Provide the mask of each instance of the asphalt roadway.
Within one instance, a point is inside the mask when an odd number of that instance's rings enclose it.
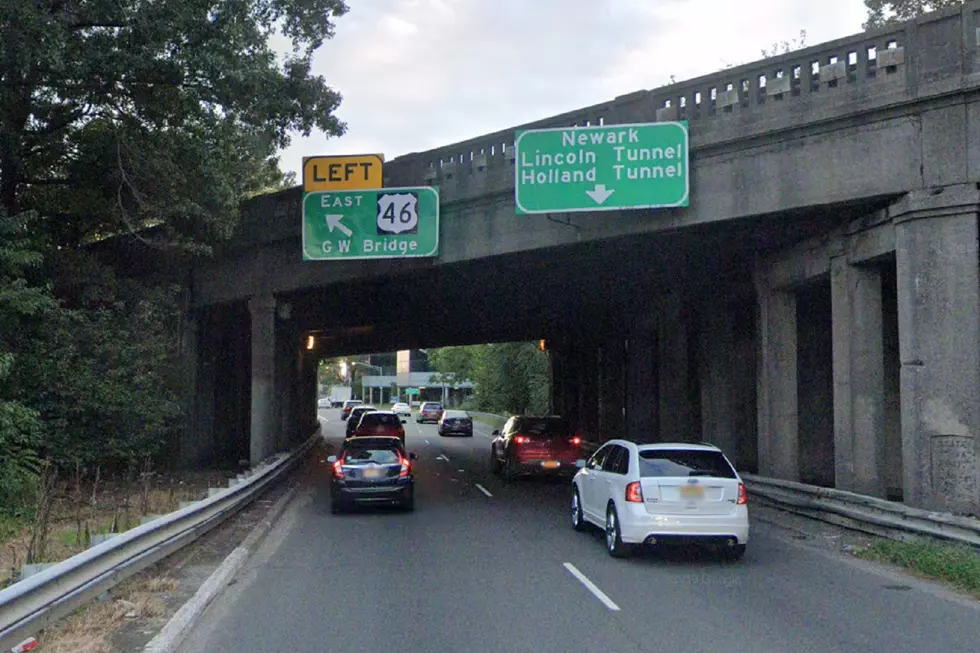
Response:
[[[980,649],[980,605],[927,582],[842,554],[806,547],[775,526],[754,522],[746,558],[735,564],[713,554],[695,552],[643,553],[625,561],[607,556],[599,534],[577,533],[571,529],[569,484],[522,480],[509,484],[489,472],[489,429],[479,424],[473,438],[440,438],[434,425],[416,425],[412,419],[406,424],[408,449],[418,453],[415,512],[377,509],[339,515],[330,514],[327,462],[316,482],[305,488],[230,586],[214,601],[180,649],[181,653],[381,652],[454,653],[575,652],[579,651],[721,653],[903,653],[910,652],[977,653]],[[344,425],[336,408],[319,413],[329,449],[336,450]]]

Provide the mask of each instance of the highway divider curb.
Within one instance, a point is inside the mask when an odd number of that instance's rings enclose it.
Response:
[[[245,563],[250,555],[264,539],[289,504],[296,496],[297,490],[294,486],[272,506],[267,514],[238,547],[232,551],[198,589],[196,593],[174,614],[168,622],[143,649],[144,653],[174,653],[199,620],[205,610],[235,576]]]

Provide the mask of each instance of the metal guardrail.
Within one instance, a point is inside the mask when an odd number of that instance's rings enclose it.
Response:
[[[850,492],[740,473],[746,483],[748,492],[766,504],[788,511],[855,530],[899,541],[925,537],[963,544],[980,548],[980,519],[924,510],[889,501]]]
[[[185,546],[239,511],[298,463],[302,456],[320,437],[319,430],[291,453],[280,453],[270,462],[260,463],[245,478],[205,499],[123,533],[10,586],[0,592],[0,651],[7,650],[134,574]]]

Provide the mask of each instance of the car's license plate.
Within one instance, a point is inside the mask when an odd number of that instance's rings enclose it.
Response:
[[[541,464],[543,468],[552,469],[560,467],[560,461],[543,461]]]
[[[363,474],[364,478],[368,479],[369,478],[376,478],[380,476],[380,470],[373,468],[365,468]]]
[[[703,497],[704,493],[704,488],[699,485],[680,486],[680,497],[687,499],[699,499]]]

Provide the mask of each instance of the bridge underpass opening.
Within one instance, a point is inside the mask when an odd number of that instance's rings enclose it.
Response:
[[[753,218],[740,222],[523,251],[404,270],[394,263],[374,264],[373,273],[303,287],[198,309],[199,351],[212,357],[199,363],[198,377],[205,395],[198,410],[207,418],[188,455],[239,456],[246,441],[252,459],[256,422],[230,406],[255,408],[255,388],[274,388],[277,395],[302,387],[312,403],[316,386],[302,375],[276,380],[278,371],[242,384],[241,376],[257,368],[310,370],[302,345],[311,332],[328,356],[412,348],[545,339],[552,357],[552,411],[569,417],[591,442],[622,436],[636,441],[703,440],[718,444],[740,470],[788,480],[802,480],[883,497],[908,500],[930,459],[921,447],[943,446],[942,455],[953,456],[956,442],[922,439],[905,421],[907,412],[919,421],[916,386],[903,387],[899,324],[924,338],[920,323],[900,316],[900,304],[919,322],[929,313],[910,305],[911,269],[929,262],[928,256],[910,248],[897,249],[896,230],[877,204],[863,204]],[[292,421],[291,434],[266,437],[273,451],[304,430],[315,428],[314,409],[305,405],[266,410],[264,430]],[[952,284],[977,263],[964,255],[951,272],[936,273],[935,284]],[[948,385],[952,380],[937,366],[928,372]],[[275,347],[259,347],[255,334]],[[934,295],[914,296],[921,304]]]

